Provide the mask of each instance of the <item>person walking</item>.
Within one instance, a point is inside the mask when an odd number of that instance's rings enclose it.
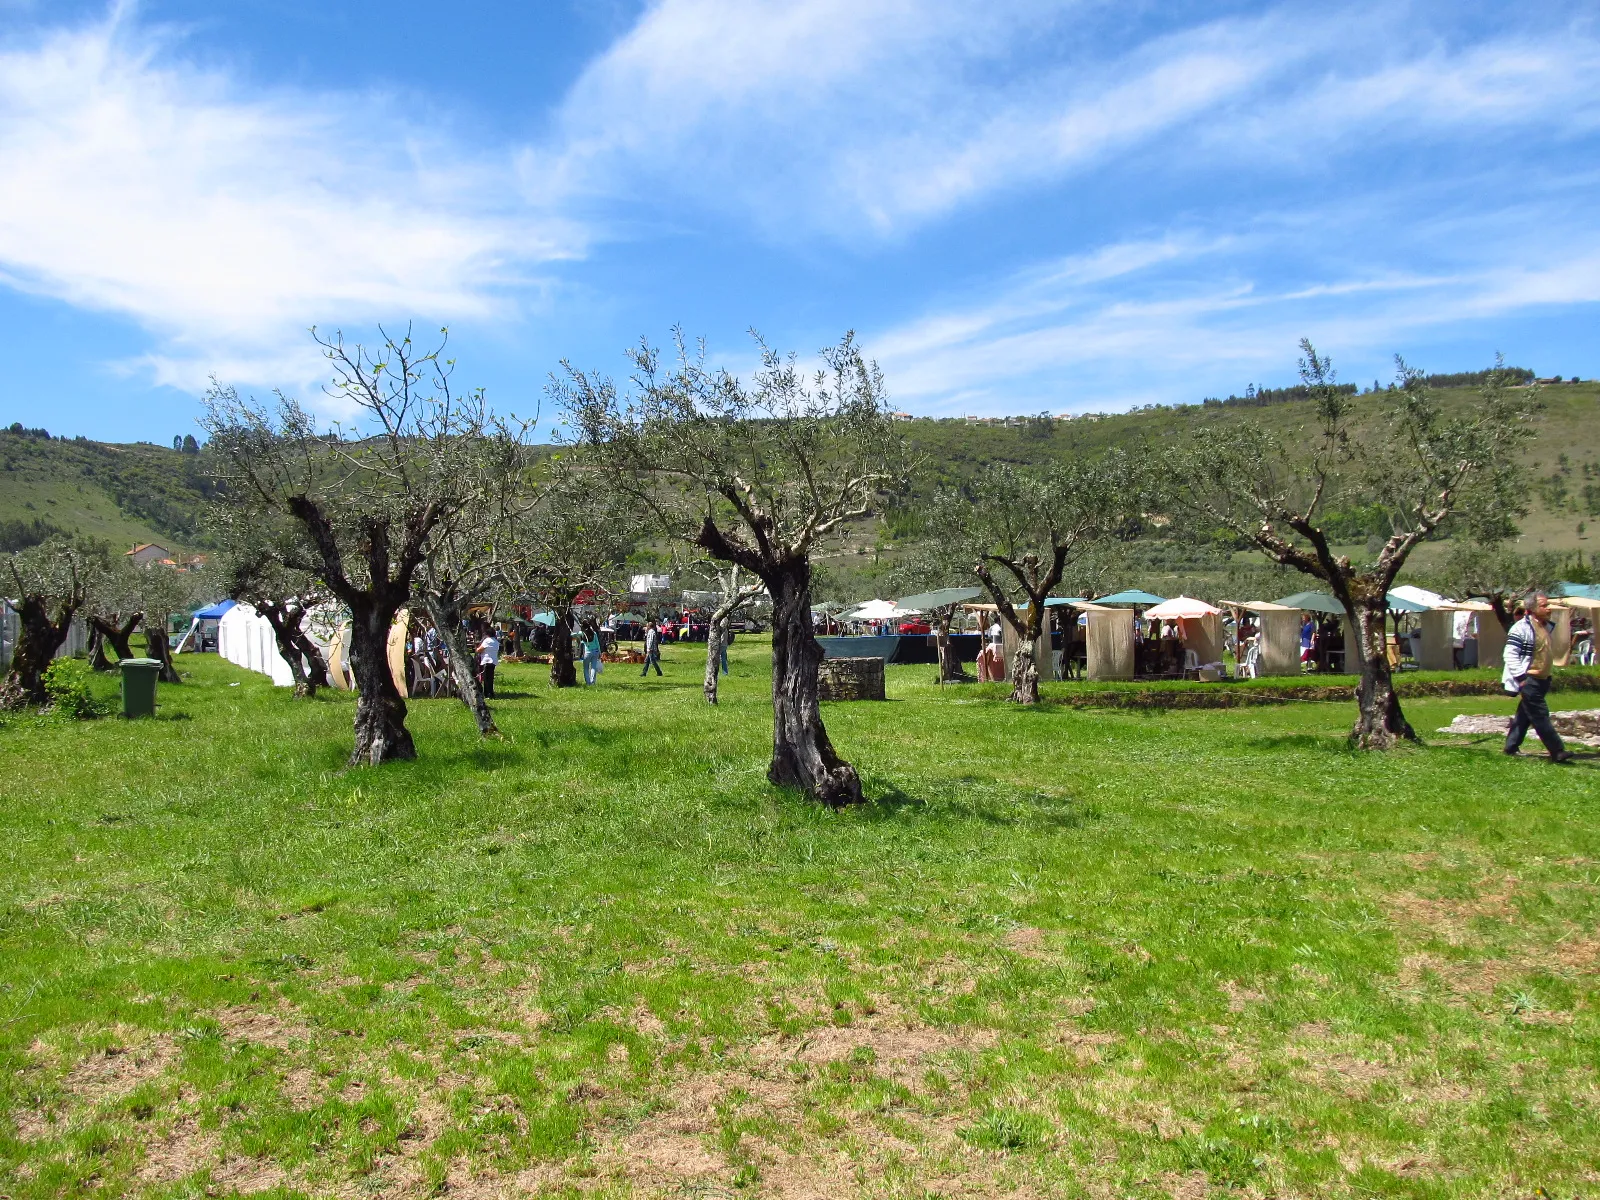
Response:
[[[500,652],[500,646],[495,630],[491,627],[477,648],[479,667],[478,676],[486,699],[495,698],[494,683],[496,669]]]
[[[602,650],[600,633],[592,626],[585,636],[582,661],[585,686],[594,686],[602,669],[601,654]]]
[[[647,623],[644,633],[644,646],[645,660],[641,673],[641,677],[645,677],[653,664],[659,677],[663,674],[660,663],[660,631],[654,619]]]
[[[1504,652],[1503,689],[1519,696],[1519,704],[1510,726],[1504,748],[1506,755],[1517,755],[1530,727],[1536,732],[1554,763],[1563,763],[1573,759],[1551,721],[1546,697],[1551,685],[1553,658],[1553,628],[1548,595],[1536,592],[1528,599],[1524,616],[1508,630]]]

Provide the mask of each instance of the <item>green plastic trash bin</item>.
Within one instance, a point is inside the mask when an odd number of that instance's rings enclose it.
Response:
[[[162,664],[159,660],[147,658],[131,658],[119,661],[122,685],[123,717],[130,718],[154,715],[157,680]]]

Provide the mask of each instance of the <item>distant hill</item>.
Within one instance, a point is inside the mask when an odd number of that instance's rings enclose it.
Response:
[[[0,430],[0,545],[13,550],[58,530],[103,538],[122,550],[143,542],[157,542],[175,551],[193,549],[201,544],[200,519],[202,506],[216,488],[204,471],[203,456],[148,444],[118,445],[82,439],[56,439],[17,426]]]
[[[919,500],[976,473],[986,462],[1041,463],[1118,446],[1168,445],[1204,426],[1225,434],[1229,424],[1245,421],[1265,423],[1291,444],[1314,416],[1307,396],[1293,388],[1268,390],[1188,405],[1150,406],[1126,413],[1058,419],[1039,416],[980,421],[916,418],[901,427],[925,465],[912,494],[878,521],[852,531],[845,549],[822,565],[818,591],[855,597],[894,592],[893,570],[904,547],[917,536]],[[128,445],[52,438],[15,426],[0,431],[0,549],[36,540],[56,529],[99,536],[124,549],[141,542],[158,542],[175,551],[204,549],[200,512],[216,487],[207,475],[207,456],[144,443]],[[1526,459],[1534,481],[1523,546],[1589,557],[1600,535],[1600,469],[1600,384],[1567,382],[1542,386],[1545,409]],[[1229,548],[1185,545],[1159,540],[1129,548],[1126,580],[1160,590],[1203,578],[1216,582],[1224,572],[1259,569],[1261,559]],[[1372,513],[1341,513],[1336,526],[1340,539],[1358,551],[1376,530]],[[1476,376],[1435,377],[1449,405],[1474,403]],[[1410,576],[1422,576],[1441,548],[1420,549]],[[1368,392],[1353,397],[1359,409],[1375,412],[1381,397]]]

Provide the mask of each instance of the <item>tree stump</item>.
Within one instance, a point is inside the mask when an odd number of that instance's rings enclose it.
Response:
[[[884,660],[879,657],[825,659],[818,667],[819,700],[886,700]]]

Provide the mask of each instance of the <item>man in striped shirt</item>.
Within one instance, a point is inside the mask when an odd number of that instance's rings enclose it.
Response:
[[[1519,703],[1509,729],[1503,753],[1516,756],[1531,725],[1548,751],[1552,762],[1563,763],[1573,758],[1552,724],[1546,697],[1551,684],[1553,653],[1549,598],[1545,593],[1534,593],[1527,602],[1524,615],[1507,633],[1502,681],[1504,689],[1519,695]]]

